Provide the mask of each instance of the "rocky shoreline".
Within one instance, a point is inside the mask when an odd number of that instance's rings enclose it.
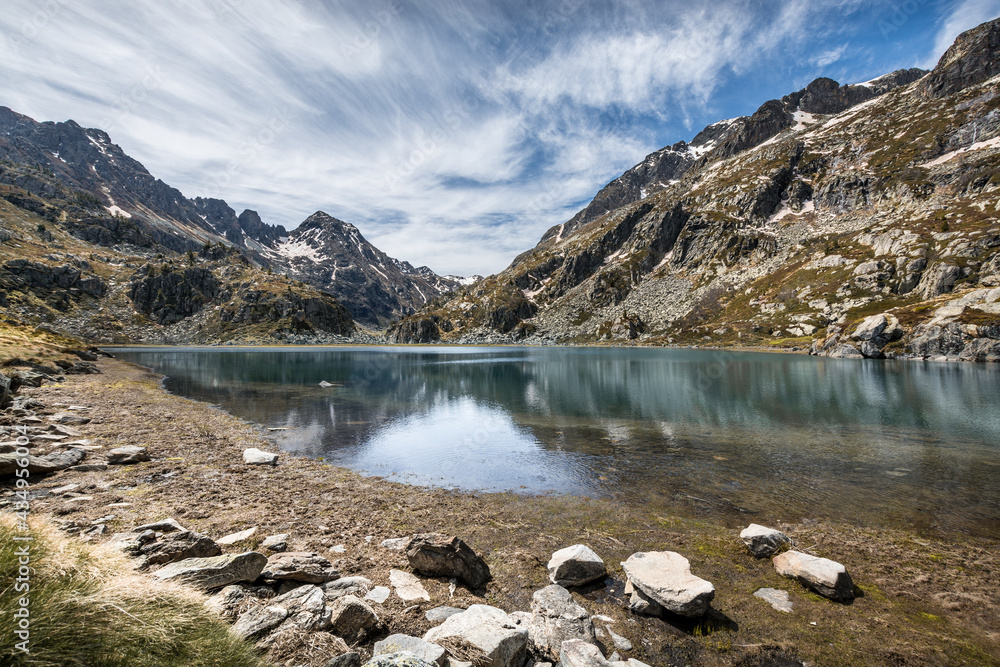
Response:
[[[374,660],[375,665],[598,665],[843,665],[841,651],[861,652],[851,664],[984,664],[1000,660],[999,595],[989,581],[1000,562],[995,540],[928,539],[901,532],[807,522],[744,529],[662,514],[663,510],[587,499],[463,493],[409,487],[277,452],[260,430],[209,406],[165,393],[154,373],[116,360],[88,362],[98,373],[45,378],[38,368],[15,374],[22,386],[0,406],[7,460],[19,458],[26,446],[36,467],[30,477],[30,509],[84,540],[114,542],[156,580],[181,580],[211,594],[205,603],[233,623],[232,632],[254,642],[272,664],[349,666]],[[17,499],[13,477],[0,480],[0,505],[12,510]]]

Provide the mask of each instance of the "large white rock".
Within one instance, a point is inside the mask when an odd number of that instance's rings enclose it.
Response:
[[[596,643],[594,626],[587,610],[575,602],[568,590],[558,585],[551,585],[533,593],[532,613],[528,624],[529,638],[532,653],[545,659],[558,660],[563,641],[577,639],[591,643]]]
[[[604,561],[586,545],[578,544],[555,551],[547,565],[550,581],[561,586],[581,586],[607,576],[607,571]]]
[[[474,662],[481,667],[520,667],[525,659],[528,637],[527,629],[516,625],[503,610],[487,605],[472,605],[465,611],[447,618],[443,624],[428,631],[422,638],[426,641],[445,645],[446,650],[449,638],[463,640],[478,649],[481,653]],[[462,656],[452,656],[462,660]]]
[[[278,455],[274,453],[265,452],[257,448],[249,448],[243,451],[243,459],[245,464],[254,465],[277,465]]]
[[[780,531],[757,524],[752,523],[740,533],[740,537],[753,555],[758,558],[764,558],[772,556],[784,547],[791,545],[791,541],[785,534]]]
[[[660,552],[640,552],[632,555],[621,565],[633,586],[669,611],[684,616],[695,617],[703,615],[707,610],[715,594],[714,586],[709,582],[691,574],[689,560],[675,552],[664,551]]]
[[[231,545],[249,538],[256,533],[257,527],[255,526],[248,529],[238,532],[230,534],[216,540],[216,543],[220,545]]]
[[[795,551],[788,551],[774,557],[773,563],[778,573],[786,577],[794,579],[821,594],[836,601],[851,601],[854,597],[853,582],[844,565],[835,561]]]

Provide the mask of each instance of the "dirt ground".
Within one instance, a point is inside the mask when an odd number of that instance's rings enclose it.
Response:
[[[848,605],[827,600],[776,574],[769,560],[755,560],[738,539],[738,532],[702,519],[667,514],[665,508],[575,497],[468,493],[408,486],[282,453],[277,467],[244,465],[241,452],[249,446],[275,451],[263,430],[208,405],[171,395],[161,389],[160,376],[118,360],[101,360],[102,375],[69,376],[64,383],[21,391],[45,404],[44,415],[70,404],[84,406],[92,422],[78,428],[104,451],[124,445],[146,445],[153,461],[96,472],[66,471],[33,479],[32,514],[49,516],[66,526],[89,527],[95,519],[115,514],[99,541],[143,523],[173,516],[186,527],[216,538],[257,525],[258,531],[248,541],[225,548],[230,553],[256,548],[267,535],[290,532],[289,550],[318,552],[333,561],[343,575],[364,575],[378,585],[389,585],[389,568],[408,569],[405,554],[380,547],[381,540],[432,531],[458,535],[488,561],[494,577],[484,591],[472,592],[460,586],[451,597],[447,580],[425,579],[431,602],[405,603],[394,595],[378,608],[381,632],[357,649],[367,658],[374,640],[396,632],[419,636],[431,627],[423,611],[441,605],[491,604],[509,611],[530,610],[532,592],[548,584],[546,564],[553,551],[577,543],[587,544],[605,559],[611,575],[606,582],[574,590],[574,597],[592,613],[614,618],[613,630],[631,641],[634,649],[618,653],[654,665],[1000,665],[1000,550],[996,541],[952,536],[947,540],[924,540],[914,533],[817,522],[775,526],[793,538],[799,549],[846,564],[860,596]],[[620,562],[636,551],[675,550],[690,559],[693,573],[714,583],[717,592],[711,613],[698,621],[641,617],[627,612]],[[788,590],[794,605],[792,613],[780,613],[752,594],[761,586]],[[0,501],[10,501],[12,483],[0,479]],[[57,497],[44,491],[74,483],[81,486]],[[104,461],[100,450],[91,453],[83,463]]]

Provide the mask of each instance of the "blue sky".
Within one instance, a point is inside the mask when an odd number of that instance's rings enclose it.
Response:
[[[0,17],[0,104],[40,120],[74,120],[87,127],[100,127],[152,173],[190,196],[220,196],[236,209],[255,208],[266,221],[293,227],[318,209],[356,224],[368,239],[393,256],[449,274],[498,272],[551,226],[567,220],[604,185],[652,151],[693,135],[711,122],[753,112],[764,101],[799,89],[820,75],[846,83],[864,81],[901,67],[931,67],[959,32],[1000,15],[1000,0],[795,0],[692,2],[555,0],[551,2],[418,0],[347,2],[291,0],[120,1],[8,0]]]

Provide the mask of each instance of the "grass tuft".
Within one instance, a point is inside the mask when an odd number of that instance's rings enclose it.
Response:
[[[90,545],[62,535],[49,523],[34,518],[30,522],[32,542],[17,542],[12,538],[21,534],[11,514],[0,516],[0,581],[4,582],[0,597],[0,663],[7,665],[30,665],[34,667],[120,667],[213,665],[219,667],[264,665],[250,645],[228,633],[227,625],[203,606],[204,596],[177,585],[160,583],[132,571],[126,558],[110,547]],[[29,655],[15,647],[18,619],[13,616],[22,597],[29,598]],[[17,549],[30,543],[29,591],[15,590],[19,567]]]

